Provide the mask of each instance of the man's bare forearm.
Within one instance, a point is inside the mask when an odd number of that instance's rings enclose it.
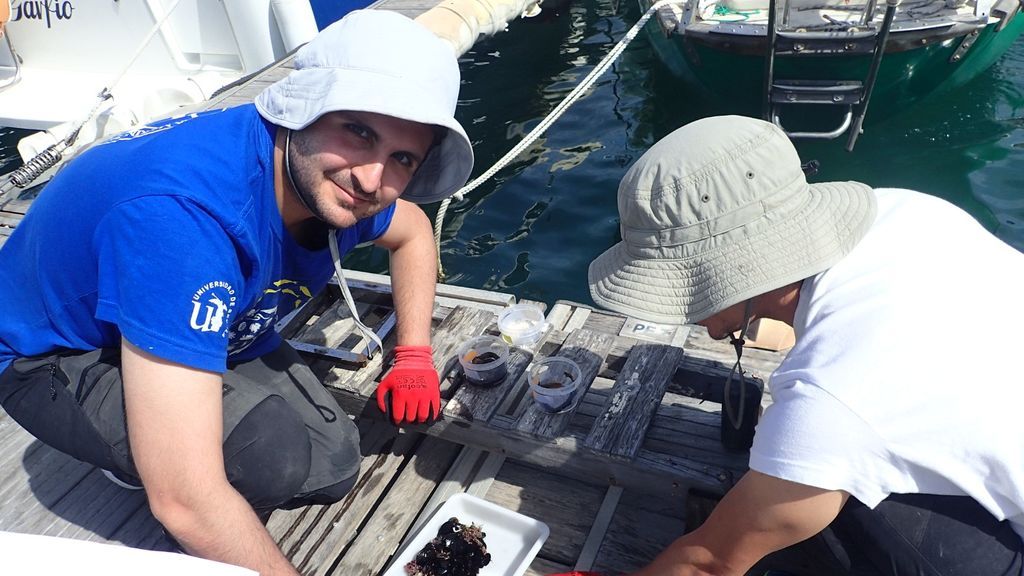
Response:
[[[127,424],[136,467],[145,486],[152,513],[189,553],[197,556],[254,569],[265,575],[296,575],[297,571],[286,560],[247,502],[229,483],[224,469],[222,403],[222,378],[220,374],[193,369],[154,357],[124,340],[122,344],[122,366]]]
[[[225,482],[226,488],[222,487],[204,494],[201,500],[194,500],[187,503],[163,504],[163,509],[158,517],[174,538],[192,555],[252,569],[263,575],[297,575],[298,571],[287,560],[253,510],[240,494]]]
[[[395,305],[399,320],[397,336],[397,343],[404,345],[429,345],[437,271],[436,262],[437,258],[431,236],[427,235],[391,251],[391,272]]]
[[[687,536],[683,536],[674,542],[660,554],[649,565],[629,576],[728,576],[734,573],[721,566],[715,566],[713,555],[707,549],[695,544]]]

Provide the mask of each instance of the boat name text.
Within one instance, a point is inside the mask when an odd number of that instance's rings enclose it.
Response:
[[[70,20],[75,8],[70,0],[24,0],[13,5],[13,17],[10,21],[27,20],[45,20],[47,28],[51,28],[52,20]]]

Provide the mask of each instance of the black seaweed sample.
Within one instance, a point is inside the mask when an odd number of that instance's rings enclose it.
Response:
[[[414,560],[405,566],[407,576],[477,576],[482,567],[487,565],[491,558],[484,543],[485,533],[475,524],[468,526],[461,524],[457,518],[453,517],[443,524],[438,531],[437,537],[433,539],[416,555]]]

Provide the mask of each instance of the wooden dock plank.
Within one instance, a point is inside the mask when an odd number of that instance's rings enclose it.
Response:
[[[413,435],[398,435],[390,452],[367,457],[369,468],[366,474],[360,476],[360,485],[341,502],[325,507],[309,507],[319,509],[314,521],[300,532],[296,532],[295,537],[287,550],[288,555],[299,571],[305,574],[326,574],[347,546],[358,536],[360,527],[370,516],[376,503],[394,477],[402,463],[414,450],[419,439]]]
[[[494,314],[485,310],[463,306],[457,306],[440,324],[432,337],[434,367],[443,375],[448,373],[457,363],[458,348],[468,339],[481,334],[494,320]],[[455,394],[456,386],[448,377],[441,382],[441,394],[443,399],[451,398]]]
[[[35,533],[30,530],[38,524],[47,525],[52,517],[51,507],[70,492],[91,471],[91,466],[76,461],[48,447],[39,444],[38,449],[32,450],[30,446],[15,477],[0,499],[0,509],[4,510],[3,523],[0,529]]]
[[[650,562],[662,550],[684,533],[684,506],[686,501],[682,498],[668,499],[628,491],[623,494],[593,565],[593,570],[609,574],[629,574]]]
[[[411,457],[370,518],[360,530],[359,534],[346,550],[343,557],[329,573],[344,576],[355,574],[376,574],[387,566],[408,532],[413,522],[455,459],[461,447],[455,444],[427,436],[418,450]]]
[[[454,300],[467,305],[475,302],[497,306],[504,307],[514,303],[515,298],[512,294],[440,283],[435,288],[436,296]],[[346,278],[351,288],[362,288],[390,293],[390,277],[381,275],[353,270],[345,270]]]
[[[444,415],[450,419],[468,422],[480,421],[487,422],[494,416],[505,397],[520,381],[533,358],[533,354],[527,350],[517,347],[511,347],[509,353],[507,364],[508,373],[502,382],[492,387],[483,387],[470,384],[462,377],[462,383],[445,406]]]
[[[551,308],[546,317],[546,320],[553,329],[559,330],[563,330],[566,322],[567,322],[573,311],[573,307],[570,305],[560,301],[557,301]]]
[[[698,326],[692,326],[684,347],[687,352],[687,357],[683,363],[694,362],[699,359],[707,363],[715,363],[731,368],[736,360],[735,350],[727,342],[714,340],[709,337],[705,328]],[[786,353],[783,353],[745,346],[743,356],[743,367],[747,373],[752,373],[766,381],[772,372],[778,367]]]
[[[176,551],[177,549],[167,537],[162,527],[152,515],[148,505],[143,505],[132,514],[121,527],[108,537],[102,537],[98,535],[93,535],[86,539],[103,542],[120,543],[137,548],[162,551]]]
[[[145,492],[127,490],[111,483],[98,469],[93,468],[90,472],[73,491],[73,497],[65,497],[52,508],[55,518],[51,525],[41,533],[79,539],[86,539],[94,534],[108,539],[139,510],[148,507]]]
[[[473,481],[478,471],[490,454],[473,446],[462,446],[455,460],[449,468],[443,480],[438,485],[421,509],[419,514],[410,527],[409,532],[414,534],[446,500],[457,493],[464,492]]]
[[[654,344],[636,344],[633,348],[625,365],[619,374],[602,410],[584,443],[589,448],[618,457],[633,458],[638,452],[647,432],[648,427],[662,399],[670,379],[683,356],[683,349],[673,346]]]
[[[579,329],[571,333],[556,355],[570,359],[579,366],[581,373],[579,387],[576,393],[578,399],[586,394],[615,338],[612,334],[584,329]],[[531,401],[516,422],[515,429],[521,433],[542,438],[552,438],[560,435],[568,426],[578,406],[578,402],[563,413],[552,414],[544,411]]]
[[[594,331],[603,332],[616,335],[620,333],[626,321],[626,317],[618,314],[595,310],[591,310],[587,316],[584,327]]]
[[[579,556],[594,519],[604,499],[605,489],[565,475],[559,475],[548,469],[540,469],[508,461],[499,474],[484,499],[547,523],[552,530],[538,556],[568,566],[573,566]]]
[[[572,566],[563,564],[538,556],[534,560],[523,576],[547,576],[552,574],[565,573],[572,571]]]
[[[574,570],[588,571],[592,568],[599,550],[605,538],[607,531],[623,493],[623,488],[616,486],[610,486],[606,492],[600,508],[591,527],[590,531],[574,566]]]
[[[326,573],[340,553],[356,536],[360,527],[372,512],[373,508],[407,457],[413,453],[421,438],[414,434],[400,434],[389,424],[380,422],[372,425],[361,441],[362,460],[358,479],[352,491],[341,501],[330,505],[310,506],[291,511],[276,511],[266,526],[277,540],[284,553],[301,572]]]
[[[3,233],[3,230],[11,230],[17,226],[23,218],[22,214],[13,213],[0,211],[0,233]]]

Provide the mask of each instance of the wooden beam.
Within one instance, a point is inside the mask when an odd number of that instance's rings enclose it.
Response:
[[[313,565],[314,574],[335,574],[341,576],[348,576],[356,574],[377,574],[390,562],[406,535],[411,534],[410,527],[458,453],[460,446],[434,438],[427,437],[405,465],[395,481],[387,490],[366,523],[361,527],[358,534],[336,562],[328,558],[319,566]],[[331,569],[327,570],[323,563],[331,563]]]
[[[555,356],[569,358],[579,366],[581,374],[575,398],[580,399],[586,394],[614,340],[614,335],[582,329],[572,332]],[[551,438],[560,435],[568,426],[580,402],[576,403],[563,413],[547,413],[531,401],[517,421],[515,428],[520,433],[543,438]]]
[[[646,436],[647,430],[665,392],[670,379],[683,356],[683,350],[673,346],[654,344],[635,344],[623,370],[619,374],[603,408],[585,441],[587,447],[599,452],[604,452],[617,457],[632,458],[637,454]]]
[[[712,492],[723,493],[738,479],[738,470],[679,456],[670,456],[642,448],[636,458],[630,462],[610,458],[606,455],[593,452],[582,445],[586,434],[570,430],[566,435],[548,439],[517,435],[493,426],[441,420],[428,425],[405,426],[408,430],[422,432],[457,443],[503,454],[507,458],[544,468],[557,469],[562,473],[648,493],[677,497],[691,487],[698,487]],[[373,400],[332,388],[333,393],[346,413],[359,414],[361,418],[383,419]]]
[[[610,486],[607,491],[598,513],[593,522],[591,528],[578,559],[573,570],[588,571],[592,569],[598,553],[619,502],[623,489],[618,486]]]

